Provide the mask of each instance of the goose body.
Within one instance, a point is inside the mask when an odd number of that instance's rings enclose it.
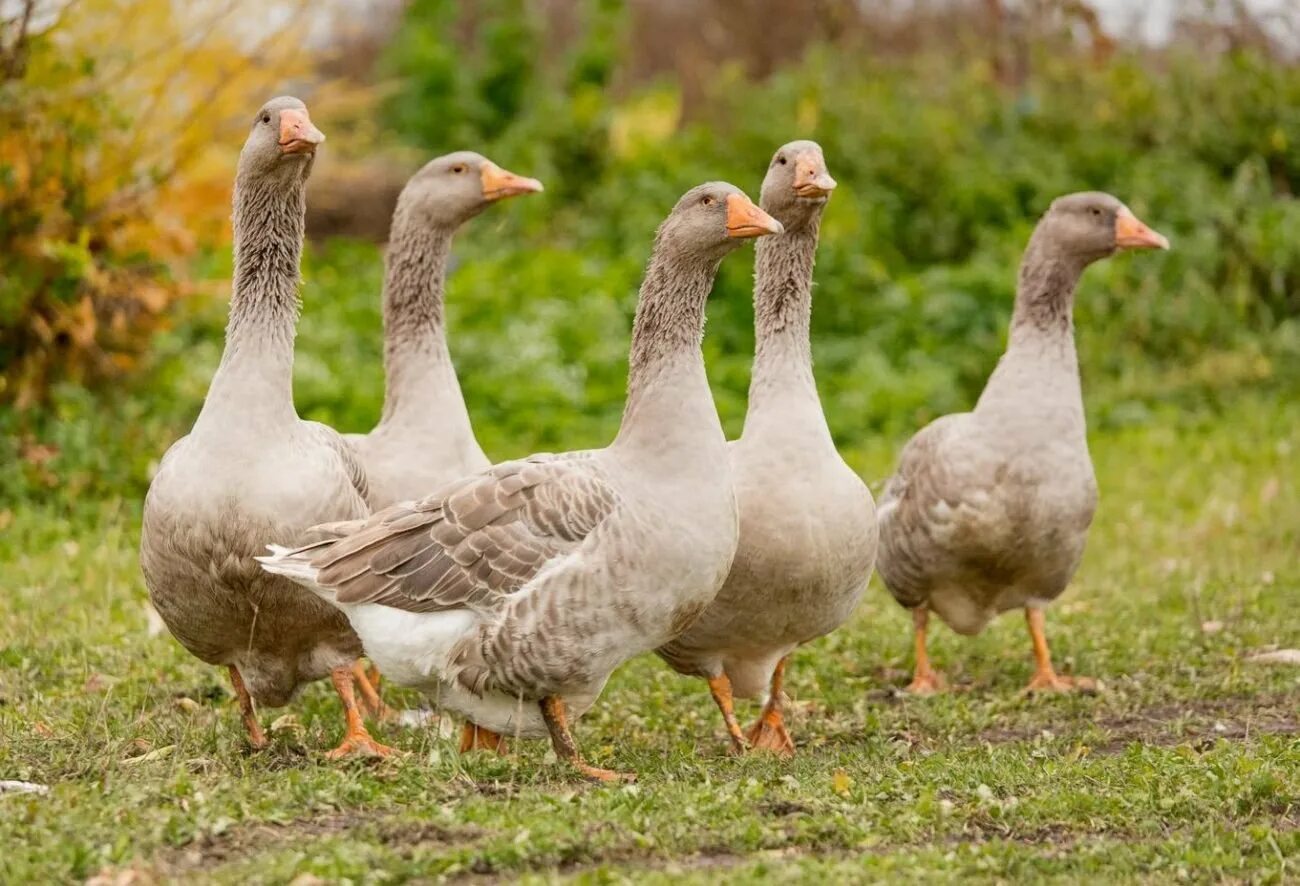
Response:
[[[285,573],[334,590],[333,602],[348,615],[376,665],[395,682],[420,689],[446,708],[500,735],[537,738],[549,735],[536,700],[549,695],[563,696],[571,719],[579,718],[597,698],[611,672],[628,657],[667,640],[714,598],[735,550],[736,517],[723,441],[689,441],[699,451],[694,470],[647,474],[639,458],[619,451],[620,447],[507,462],[445,488],[423,501],[388,508],[317,558],[305,571]],[[446,560],[455,550],[484,548],[482,572],[447,568]],[[466,605],[440,610],[441,600],[404,597],[428,592],[441,578],[448,598],[467,597]],[[354,562],[374,544],[365,576],[345,582]],[[692,501],[689,514],[676,503]]]
[[[568,720],[591,706],[615,666],[680,634],[711,603],[732,564],[738,529],[730,461],[700,354],[705,302],[721,259],[744,238],[780,228],[731,185],[711,184],[688,191],[661,227],[639,299],[631,354],[627,405],[617,438],[605,449],[541,456],[501,464],[444,486],[421,501],[390,507],[360,524],[330,528],[333,538],[294,551],[276,550],[263,560],[267,570],[296,579],[342,609],[358,632],[370,657],[395,679],[421,687],[445,707],[494,732],[531,737],[549,734],[558,755],[596,779],[615,776],[582,763],[568,730]]]
[[[863,595],[876,556],[877,534],[874,505],[868,488],[836,452],[813,380],[809,334],[812,276],[821,212],[834,185],[816,142],[790,142],[775,153],[763,186],[762,207],[784,224],[784,234],[758,242],[755,294],[757,351],[743,436],[728,446],[740,518],[739,544],[732,568],[716,599],[687,631],[657,651],[676,671],[708,679],[738,751],[748,743],[785,753],[794,749],[780,717],[780,687],[785,659],[799,646],[831,632],[846,621]],[[768,708],[746,741],[741,739],[730,708],[730,697],[767,697]]]
[[[895,598],[909,609],[924,603],[960,634],[980,633],[995,616],[1012,609],[1048,604],[1063,592],[1079,563],[1099,497],[1080,413],[1075,421],[1066,408],[1047,408],[1039,421],[1028,415],[1021,422],[977,407],[975,412],[947,416],[929,425],[908,444],[882,498],[881,515],[883,542],[881,573]]]
[[[735,562],[715,601],[688,630],[657,652],[679,672],[709,678],[725,673],[737,698],[766,698],[777,665],[801,645],[828,634],[846,622],[861,599],[874,561],[877,534],[870,492],[829,443],[810,435],[776,432],[770,437],[746,431],[746,436],[728,446],[740,517],[740,539]]]
[[[1123,248],[1167,247],[1167,241],[1137,220],[1121,202],[1107,194],[1079,193],[1057,199],[1037,226],[1023,260],[1007,349],[972,412],[941,417],[917,434],[903,449],[897,471],[886,487],[879,512],[881,535],[880,575],[897,602],[913,611],[917,661],[913,692],[931,692],[942,688],[943,680],[930,666],[925,647],[928,612],[933,611],[959,634],[978,634],[998,613],[1024,607],[1037,663],[1030,689],[1064,690],[1089,687],[1093,681],[1057,675],[1052,665],[1043,628],[1043,609],[1064,591],[1080,562],[1099,494],[1089,453],[1072,318],[1075,287],[1086,266]]]
[[[474,436],[467,409],[448,356],[446,379],[440,379],[426,389],[423,401],[428,416],[408,421],[400,418],[381,422],[368,434],[347,434],[345,439],[366,471],[369,489],[366,502],[375,509],[421,496],[454,479],[489,467],[491,463]]]
[[[299,420],[291,400],[293,341],[299,305],[297,292],[305,206],[304,186],[320,136],[297,99],[280,98],[262,107],[242,153],[235,191],[235,273],[225,351],[193,430],[168,450],[148,490],[143,513],[141,564],[152,602],[173,635],[198,659],[229,668],[250,740],[257,747],[265,742],[253,705],[284,706],[305,683],[331,675],[348,712],[349,732],[338,752],[385,753],[361,727],[352,688],[352,667],[362,648],[358,638],[342,614],[289,580],[263,572],[254,558],[270,538],[286,544],[301,543],[305,531],[316,523],[365,517],[365,472],[340,436],[324,425]]]
[[[359,639],[337,611],[292,583],[264,573],[254,559],[269,537],[297,544],[309,527],[325,521],[362,517],[367,513],[357,463],[340,439],[324,426],[305,422],[280,434],[207,434],[202,425],[173,445],[164,457],[146,498],[140,557],[153,604],[173,635],[190,653],[210,664],[237,668],[254,701],[270,708],[284,705],[307,683],[327,676],[334,668],[352,663],[362,653]]]

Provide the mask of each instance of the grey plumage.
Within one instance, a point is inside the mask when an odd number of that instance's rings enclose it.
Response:
[[[740,521],[739,546],[731,571],[717,598],[683,634],[656,652],[679,672],[709,678],[725,674],[736,696],[755,697],[767,692],[777,664],[799,646],[833,630],[847,619],[864,591],[874,561],[877,537],[872,496],[835,450],[813,379],[810,337],[813,268],[822,212],[833,181],[827,175],[820,147],[807,141],[786,144],[774,155],[762,189],[762,207],[785,225],[785,233],[758,241],[754,293],[756,349],[744,432],[728,449],[736,484]],[[822,176],[813,196],[799,196],[804,177]]]
[[[972,412],[945,416],[925,428],[907,444],[880,503],[881,549],[878,569],[892,595],[906,608],[929,607],[958,633],[975,634],[1000,612],[1019,607],[1041,608],[1062,593],[1078,567],[1099,496],[1089,452],[1072,320],[1075,287],[1086,266],[1126,245],[1159,246],[1168,243],[1143,226],[1147,240],[1121,243],[1118,231],[1137,221],[1119,201],[1106,194],[1082,193],[1057,199],[1038,225],[1023,258],[1007,348]]]
[[[362,527],[297,551],[279,551],[265,559],[268,569],[293,576],[344,609],[366,643],[367,652],[393,679],[434,692],[443,705],[498,733],[540,736],[548,733],[536,701],[562,696],[575,717],[595,700],[610,672],[621,662],[666,641],[713,599],[730,565],[736,542],[735,502],[722,432],[707,383],[700,349],[705,303],[720,261],[739,241],[727,236],[728,200],[740,191],[715,183],[688,192],[661,227],[640,294],[631,351],[627,406],[617,439],[606,449],[542,456],[506,463],[450,483],[415,504],[399,505],[375,515]]]
[[[225,351],[193,430],[168,450],[146,496],[141,543],[141,565],[152,601],[173,635],[193,654],[209,664],[237,667],[254,701],[267,706],[284,705],[301,686],[355,660],[361,644],[341,613],[285,578],[264,573],[254,559],[269,539],[293,545],[313,523],[365,516],[365,473],[341,437],[323,425],[299,420],[292,403],[292,368],[305,204],[304,187],[313,156],[281,149],[276,134],[281,112],[306,110],[295,98],[274,99],[261,110],[241,155],[234,197],[235,265]]]
[[[455,152],[430,161],[410,179],[398,199],[391,228],[383,296],[385,339],[385,398],[381,420],[371,433],[347,437],[364,465],[370,482],[369,504],[376,509],[429,493],[441,484],[487,467],[491,464],[476,440],[449,350],[444,317],[445,288],[452,239],[458,228],[507,193],[486,194],[484,174],[517,182],[516,194],[541,189],[540,183],[509,174],[475,152]]]

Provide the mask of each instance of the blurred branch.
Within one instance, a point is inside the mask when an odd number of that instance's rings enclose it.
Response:
[[[12,45],[8,47],[0,47],[0,59],[3,63],[4,79],[9,80],[19,79],[23,75],[25,68],[28,31],[36,4],[36,0],[23,0],[23,5],[17,26],[17,33]]]
[[[148,104],[143,108],[136,120],[137,128],[147,128],[161,104],[163,97],[169,93],[172,79],[189,68],[220,24],[239,7],[241,0],[229,0],[219,13],[200,25],[192,39],[190,51],[177,57],[175,63],[160,77],[149,98]],[[265,38],[253,47],[244,58],[245,63],[240,69],[245,69],[251,64],[250,59],[258,54],[280,31]],[[224,76],[218,79],[207,100],[196,107],[203,107],[218,94],[229,75],[228,70]],[[139,67],[140,60],[134,58],[133,67]],[[128,66],[127,72],[132,71],[132,66]],[[304,5],[300,1],[299,10]]]
[[[277,42],[291,40],[295,32],[290,25],[267,34],[203,79],[208,85],[201,93],[187,101],[190,110],[167,128],[167,137],[161,138],[153,120],[160,109],[169,105],[163,100],[172,94],[177,79],[182,73],[200,66],[218,26],[241,5],[241,0],[230,0],[220,11],[203,22],[200,30],[188,40],[188,48],[173,61],[148,79],[155,85],[143,95],[144,105],[133,121],[133,135],[129,149],[120,153],[118,166],[104,171],[106,177],[129,177],[132,169],[141,171],[134,182],[113,192],[100,205],[89,208],[88,217],[92,224],[126,210],[136,202],[146,198],[160,186],[173,178],[198,156],[201,144],[218,137],[228,124],[228,120],[215,121],[203,112],[208,108],[227,106],[222,99],[230,90],[239,89],[244,77],[268,57],[279,57],[269,51]],[[299,0],[293,5],[298,13],[307,8],[306,0]],[[143,66],[133,61],[126,70],[140,70]]]
[[[201,122],[207,127],[207,122],[197,115],[191,115],[189,122],[176,131],[176,138],[150,153],[139,155],[132,154],[124,158],[123,168],[142,165],[148,168],[155,158],[162,161],[164,152],[169,153],[165,165],[145,179],[115,191],[100,206],[90,210],[87,217],[92,225],[113,214],[124,210],[137,200],[142,199],[157,189],[159,185],[170,180],[183,168],[185,161],[192,159],[189,152],[177,150],[175,146]],[[234,76],[252,68],[251,58],[244,58],[239,65],[226,68],[214,80],[214,84],[194,106],[200,109],[212,103],[223,93]],[[272,39],[266,38],[263,44]]]
[[[156,59],[162,58],[176,50],[176,36],[170,34],[167,38],[137,52],[132,53],[122,66],[111,68],[104,66],[99,76],[84,81],[76,92],[84,98],[94,95],[107,88],[109,84],[119,82],[137,72]],[[189,40],[195,47],[199,46],[211,36],[217,26],[239,7],[243,0],[228,0],[227,4],[198,26],[199,40]],[[129,15],[133,17],[138,15],[143,5],[132,5]],[[174,75],[185,69],[183,65],[176,65],[170,75]]]

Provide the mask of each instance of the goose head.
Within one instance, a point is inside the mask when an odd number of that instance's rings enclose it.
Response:
[[[741,189],[724,182],[711,182],[692,188],[678,202],[661,226],[656,239],[660,247],[683,256],[697,257],[709,261],[719,261],[746,240],[784,231],[782,224],[752,202]]]
[[[797,140],[785,144],[774,153],[762,185],[760,200],[762,207],[789,229],[801,227],[817,215],[827,202],[837,183],[830,175],[820,145],[812,140]]]
[[[253,120],[251,129],[240,154],[240,172],[253,177],[302,183],[310,173],[317,147],[325,140],[324,134],[312,124],[305,103],[289,95],[271,99],[259,109]]]
[[[544,186],[537,179],[521,176],[504,169],[480,154],[468,151],[460,151],[435,158],[418,171],[403,190],[401,201],[409,211],[419,213],[429,225],[436,227],[456,227],[478,214],[491,204],[510,197],[541,192]]]
[[[1034,245],[1044,254],[1085,265],[1110,256],[1121,250],[1138,249],[1169,249],[1169,240],[1143,223],[1117,197],[1101,192],[1081,192],[1060,197],[1054,201],[1039,223],[1033,236]]]

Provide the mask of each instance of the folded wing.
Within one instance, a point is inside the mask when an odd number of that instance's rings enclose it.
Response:
[[[318,571],[317,583],[335,591],[337,602],[348,604],[374,603],[419,613],[469,607],[484,610],[495,609],[505,597],[524,586],[551,560],[572,553],[615,508],[618,499],[587,458],[572,456],[540,456],[502,464],[451,484],[420,501],[393,505],[348,532],[303,548]]]

